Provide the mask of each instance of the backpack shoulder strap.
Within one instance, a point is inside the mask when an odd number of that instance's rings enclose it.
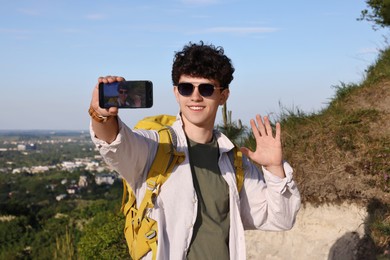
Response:
[[[172,128],[168,127],[164,127],[158,130],[159,138],[159,142],[156,154],[146,179],[146,189],[145,194],[138,209],[137,208],[135,195],[125,182],[124,188],[130,190],[128,191],[129,199],[124,208],[124,214],[126,215],[125,234],[127,242],[129,247],[129,251],[133,259],[138,259],[151,250],[152,251],[153,259],[155,259],[157,254],[157,225],[155,221],[147,217],[147,211],[154,207],[155,197],[159,194],[161,185],[167,180],[175,166],[184,160],[184,153],[177,152],[177,137]],[[125,203],[125,197],[123,201]]]
[[[146,182],[147,183],[147,187],[145,195],[138,210],[138,217],[140,221],[142,219],[146,209],[154,207],[153,197],[159,193],[161,185],[167,180],[176,164],[180,164],[184,159],[184,153],[177,152],[174,146],[171,135],[170,128],[165,127],[158,131],[160,140],[156,155],[152,165],[149,171]]]
[[[180,164],[184,159],[184,153],[177,152],[177,137],[175,131],[169,126],[161,128],[162,129],[158,130],[159,138],[159,143],[155,157],[147,176],[146,180],[147,184],[147,190],[151,190],[155,193],[157,192],[155,189],[162,185],[168,178],[173,169],[176,164]],[[126,214],[132,206],[137,206],[133,204],[135,204],[136,200],[133,192],[130,188],[125,180],[123,180],[123,186],[124,190],[122,198],[122,204],[121,211]],[[151,201],[152,195],[147,192],[144,197],[143,201],[146,207],[153,207],[152,200]],[[140,205],[140,211],[144,210],[145,208],[141,210],[142,204]],[[148,197],[150,195],[150,200]]]
[[[233,149],[230,151],[228,155],[232,165],[233,165],[236,177],[236,181],[237,187],[238,192],[240,193],[241,190],[243,185],[244,179],[244,175],[243,164],[242,159],[243,161],[242,154],[242,153],[237,145],[235,145]]]
[[[164,127],[158,131],[159,137],[159,144],[156,155],[147,177],[147,181],[154,179],[157,185],[162,185],[169,176],[173,169],[174,165],[181,163],[184,159],[184,153],[177,152],[177,139],[176,135],[174,131],[171,127]]]

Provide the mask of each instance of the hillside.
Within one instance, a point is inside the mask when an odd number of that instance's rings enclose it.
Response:
[[[346,200],[353,201],[361,200],[363,202],[373,198],[379,199],[385,203],[389,203],[389,183],[388,179],[390,163],[389,147],[390,143],[389,135],[390,129],[390,79],[371,86],[351,89],[349,94],[345,97],[332,103],[331,107],[320,115],[296,118],[293,127],[289,127],[285,134],[285,143],[288,157],[297,170],[296,177],[302,193],[304,201],[317,202],[338,202]]]
[[[335,95],[328,107],[319,113],[313,114],[306,114],[299,111],[284,111],[281,117],[281,121],[283,129],[283,142],[286,159],[291,162],[295,169],[295,177],[301,192],[303,202],[318,205],[329,204],[354,203],[366,206],[370,216],[368,220],[368,233],[382,250],[390,245],[390,121],[390,49],[382,51],[375,64],[367,68],[365,80],[359,84],[341,84],[337,86]]]

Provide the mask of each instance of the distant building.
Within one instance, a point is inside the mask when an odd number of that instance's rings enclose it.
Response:
[[[78,192],[78,187],[76,186],[71,186],[67,188],[67,193],[70,194],[76,194],[77,190]]]
[[[26,146],[26,150],[36,150],[37,148],[36,144],[27,144]]]
[[[97,185],[108,184],[108,185],[112,185],[114,182],[116,178],[116,176],[111,174],[100,174],[95,176],[95,181]]]
[[[34,166],[32,167],[31,168],[31,173],[35,174],[36,173],[41,173],[49,171],[49,167],[47,166]]]
[[[88,185],[87,176],[83,175],[79,177],[79,179],[78,186],[82,188],[87,187]]]
[[[18,144],[17,146],[17,150],[20,151],[25,151],[26,149],[26,145],[22,144]]]
[[[59,201],[60,201],[67,197],[67,195],[65,194],[61,194],[57,196],[56,195],[56,200]]]
[[[31,172],[30,168],[26,167],[21,167],[23,168],[16,168],[12,170],[13,175],[14,174],[23,173],[31,173]]]
[[[18,144],[17,146],[17,150],[20,151],[24,151],[29,150],[27,151],[36,150],[36,144],[26,144],[28,145],[22,144]]]
[[[91,162],[86,163],[86,168],[84,168],[88,171],[96,171],[98,169],[99,165],[99,163],[95,161],[91,161]]]
[[[65,161],[61,163],[61,165],[64,170],[71,171],[81,166],[80,164],[73,162],[67,161]]]

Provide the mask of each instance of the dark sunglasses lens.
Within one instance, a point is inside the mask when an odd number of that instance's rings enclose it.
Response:
[[[214,86],[212,84],[208,84],[207,83],[203,84],[201,84],[197,87],[199,88],[199,93],[204,97],[208,97],[212,95],[214,91]]]
[[[183,96],[190,96],[192,94],[194,87],[191,83],[179,83],[178,85],[178,89],[179,93]]]

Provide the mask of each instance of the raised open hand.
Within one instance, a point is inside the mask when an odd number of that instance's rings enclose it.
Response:
[[[276,131],[274,137],[272,129],[268,116],[265,116],[263,121],[260,115],[256,115],[256,122],[252,119],[250,122],[253,133],[256,140],[256,150],[252,151],[246,147],[242,147],[241,151],[252,160],[257,163],[267,168],[270,172],[283,178],[284,177],[284,173],[282,165],[282,149],[280,136],[281,128],[279,123],[276,123]]]

